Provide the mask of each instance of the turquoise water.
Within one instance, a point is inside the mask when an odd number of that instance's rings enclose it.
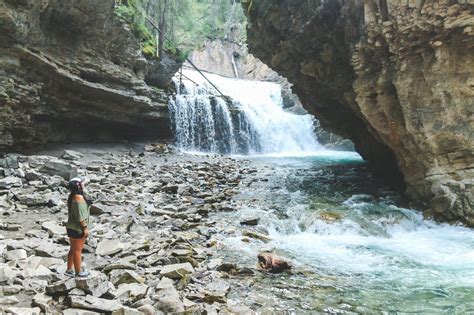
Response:
[[[279,254],[291,260],[295,267],[295,274],[275,277],[260,276],[245,299],[249,306],[282,310],[366,313],[474,313],[474,231],[465,227],[440,224],[423,218],[421,212],[408,208],[400,194],[374,181],[365,164],[356,153],[325,151],[316,155],[303,157],[263,156],[251,158],[253,162],[260,170],[256,179],[237,199],[242,204],[240,212],[224,214],[219,220],[237,223],[242,217],[260,216],[260,225],[268,230],[272,241],[265,245],[258,242],[242,243],[240,235],[232,235],[221,240],[227,247],[228,255],[233,255],[243,262],[251,264],[257,252],[269,245]],[[241,298],[241,293],[235,293],[235,298]]]

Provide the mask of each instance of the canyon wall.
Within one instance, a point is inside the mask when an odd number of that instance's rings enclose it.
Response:
[[[340,0],[328,1],[284,0],[280,1],[262,0],[257,1],[243,0],[243,5],[249,19],[248,38],[250,52],[289,80],[306,109],[317,117],[324,127],[353,141],[357,150],[378,175],[406,190],[408,196],[437,218],[452,222],[459,221],[474,226],[474,126],[473,118],[474,102],[474,12],[474,1],[456,1]]]
[[[114,13],[115,0],[94,1],[90,0],[0,0],[0,152],[19,150],[51,142],[68,141],[98,141],[131,138],[136,136],[169,137],[169,124],[167,106],[167,94],[160,88],[147,85],[144,81],[146,74],[164,70],[156,61],[148,61],[142,56],[140,44],[126,24],[121,22]],[[168,73],[174,73],[180,65],[171,59],[168,63]],[[159,78],[154,77],[154,81],[169,82],[171,77]]]

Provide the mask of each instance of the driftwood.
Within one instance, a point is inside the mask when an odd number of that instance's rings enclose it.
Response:
[[[263,253],[259,253],[257,257],[260,267],[272,273],[280,273],[291,269],[291,265],[285,260],[275,255],[270,253],[262,252]]]

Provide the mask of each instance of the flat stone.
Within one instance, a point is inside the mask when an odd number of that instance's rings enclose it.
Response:
[[[91,295],[87,295],[86,297],[76,296],[70,296],[69,298],[70,306],[74,308],[80,308],[100,312],[111,312],[119,310],[122,306],[118,300],[109,300],[95,297]]]
[[[6,286],[0,286],[0,296],[12,295],[17,294],[23,290],[24,289],[23,286],[19,285],[8,285]]]
[[[38,307],[33,308],[23,307],[10,307],[6,309],[6,311],[8,314],[17,315],[40,315],[41,309]]]
[[[188,274],[190,274],[194,272],[194,267],[193,269],[192,265],[188,262],[185,263],[168,265],[164,266],[163,267],[160,273],[162,276],[173,279],[179,279],[183,277]]]
[[[0,230],[13,231],[18,231],[20,230],[22,226],[21,224],[13,223],[0,223]]]
[[[22,182],[21,178],[13,176],[8,176],[1,179],[0,180],[0,189],[9,189],[13,187],[22,187]]]
[[[66,180],[69,180],[77,176],[77,167],[73,166],[72,165],[60,160],[51,160],[47,162],[46,162],[43,167],[40,168],[40,172],[50,175],[57,175],[62,177]]]
[[[4,257],[7,261],[15,261],[22,260],[27,258],[27,254],[26,250],[22,249],[18,249],[16,250],[12,250],[5,252]]]
[[[55,221],[47,221],[42,223],[42,229],[46,230],[51,237],[58,236],[66,235],[66,229],[65,227],[60,225]]]
[[[180,298],[178,291],[174,288],[172,280],[167,278],[163,278],[157,286],[156,289],[156,295],[152,297],[157,302],[154,306],[158,309],[166,313],[171,313],[182,312],[185,310],[184,305]]]
[[[69,160],[77,160],[83,157],[85,155],[77,151],[71,150],[64,150],[63,154],[61,156],[62,159]]]
[[[112,311],[112,315],[143,315],[144,313],[136,309],[124,306],[118,310],[113,312]]]
[[[244,230],[243,232],[242,230],[242,235],[245,236],[256,239],[266,242],[270,241],[272,239],[266,235],[263,234],[255,231],[249,230]]]
[[[116,254],[123,250],[126,246],[117,239],[105,239],[98,243],[96,250],[96,254],[100,255],[101,256],[108,256]]]
[[[16,304],[20,302],[16,296],[7,296],[5,297],[0,297],[0,305],[7,305]]]
[[[70,309],[63,310],[62,313],[64,315],[100,315],[101,313],[96,312],[88,310],[81,309],[75,308],[68,308]]]

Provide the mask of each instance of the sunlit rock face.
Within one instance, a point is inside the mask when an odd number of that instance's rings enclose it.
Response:
[[[47,0],[38,1],[28,0],[0,0],[0,152],[38,146],[48,142],[67,141],[85,141],[128,138],[142,135],[166,136],[168,129],[167,96],[163,91],[146,85],[143,80],[147,74],[154,66],[142,56],[140,45],[132,33],[114,14],[114,0],[97,1]],[[161,80],[169,82],[174,71],[168,77]]]
[[[326,128],[354,141],[357,151],[371,164],[374,171],[393,182],[405,181],[407,195],[431,211],[435,216],[450,221],[460,221],[474,226],[473,178],[474,174],[474,131],[472,113],[474,106],[474,60],[472,56],[474,45],[474,5],[468,1],[393,1],[389,0],[371,1],[315,1],[291,0],[278,1],[262,0],[258,1],[242,1],[250,21],[248,32],[250,52],[289,79],[306,109],[317,117]]]

